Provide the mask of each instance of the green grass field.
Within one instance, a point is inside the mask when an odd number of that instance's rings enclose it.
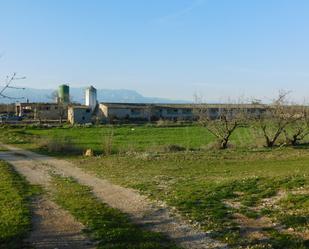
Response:
[[[34,148],[38,148],[41,143],[47,140],[55,140],[68,139],[77,147],[84,149],[90,148],[101,154],[107,139],[112,139],[112,148],[115,153],[131,151],[154,151],[163,150],[165,146],[172,145],[177,145],[182,147],[187,150],[198,150],[208,148],[210,144],[215,142],[215,137],[204,128],[198,125],[158,127],[155,125],[118,125],[116,126],[84,127],[72,127],[49,128],[33,128],[29,127],[10,129],[6,127],[2,128],[4,132],[0,132],[0,137],[3,142],[11,143],[28,146],[35,145]],[[262,135],[257,128],[239,128],[232,136],[231,141],[231,145],[238,148],[259,147],[264,142]]]
[[[139,154],[128,156],[112,156],[100,158],[82,158],[74,160],[79,166],[103,178],[107,178],[118,184],[137,189],[152,198],[166,201],[169,206],[175,207],[185,216],[199,224],[216,238],[223,240],[236,247],[242,245],[258,245],[262,243],[243,236],[244,232],[234,215],[240,213],[249,218],[257,219],[265,216],[287,228],[292,228],[296,231],[304,231],[304,237],[300,237],[295,234],[289,235],[284,229],[276,234],[273,230],[262,232],[269,238],[270,248],[308,248],[308,241],[309,209],[309,152],[290,148],[272,151],[252,152],[226,151],[207,152],[187,152],[170,153],[145,157]],[[274,197],[281,191],[289,193],[286,198],[281,200],[275,207],[262,205],[264,199]],[[240,205],[236,207],[229,207],[226,202],[233,202]],[[285,205],[293,200],[294,205]],[[288,241],[292,245],[283,247]]]
[[[23,240],[28,234],[31,228],[30,198],[38,193],[38,189],[27,184],[25,180],[21,177],[7,164],[1,161],[0,162],[0,248],[7,249],[13,249],[26,248],[28,245],[23,244]]]
[[[16,143],[24,147],[48,153],[37,141],[68,137],[73,144],[85,148],[93,148],[100,156],[106,138],[113,134],[112,144],[115,153],[111,155],[87,158],[82,156],[72,156],[59,153],[54,155],[64,156],[75,162],[77,166],[100,177],[104,178],[121,185],[137,189],[151,198],[164,201],[194,223],[198,223],[204,231],[209,231],[213,237],[226,242],[233,248],[269,248],[280,249],[309,248],[309,151],[306,146],[274,148],[268,149],[261,146],[263,141],[260,133],[253,128],[240,128],[233,136],[231,141],[232,147],[227,150],[218,150],[210,146],[215,140],[204,128],[197,126],[167,127],[143,126],[118,126],[114,127],[67,128],[37,129],[32,128],[22,129],[15,129],[7,131],[4,141]],[[165,149],[171,145],[177,145],[183,147],[184,151],[173,152]]]
[[[76,146],[83,148],[91,148],[96,151],[100,152],[102,150],[105,139],[113,133],[113,149],[119,151],[132,149],[140,151],[167,144],[176,144],[190,148],[196,148],[209,143],[212,139],[212,137],[206,130],[196,126],[188,127],[158,127],[136,126],[116,126],[112,127],[104,126],[103,127],[85,128],[80,127],[70,128],[38,129],[24,128],[11,129],[9,133],[5,128],[6,134],[2,134],[2,139],[7,142],[23,144],[29,142],[29,138],[32,143],[34,138],[44,138],[55,139],[65,137],[72,140]],[[203,140],[197,139],[202,136],[206,138]]]

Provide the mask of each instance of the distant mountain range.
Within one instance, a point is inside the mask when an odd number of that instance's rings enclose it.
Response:
[[[151,97],[146,97],[137,92],[133,90],[119,89],[121,90],[101,89],[97,89],[97,97],[99,102],[110,102],[133,103],[189,103],[189,101],[179,100],[174,100],[161,98]],[[54,102],[53,93],[56,90],[50,89],[40,89],[28,88],[24,90],[8,89],[5,92],[6,95],[16,98],[23,98],[25,99],[15,100],[4,98],[0,98],[0,103],[10,103],[18,101],[21,102],[26,102],[28,98],[29,102]],[[83,104],[85,102],[84,97],[84,88],[70,88],[70,95],[73,102],[81,103]]]

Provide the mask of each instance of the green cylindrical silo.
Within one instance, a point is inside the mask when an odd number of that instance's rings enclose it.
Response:
[[[60,85],[58,91],[58,96],[61,103],[68,103],[70,102],[70,98],[69,87],[68,85]]]

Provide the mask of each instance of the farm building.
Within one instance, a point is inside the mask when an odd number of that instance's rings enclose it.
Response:
[[[17,103],[15,107],[17,116],[29,119],[43,121],[51,121],[67,119],[70,124],[82,124],[94,122],[99,123],[104,123],[113,121],[140,122],[161,120],[197,120],[202,114],[212,119],[218,118],[221,112],[227,110],[233,115],[239,113],[240,111],[245,113],[249,116],[256,116],[260,115],[266,110],[263,105],[243,104],[163,104],[129,103],[102,103],[98,104],[97,97],[97,91],[92,85],[84,90],[85,101],[84,105],[70,103],[70,93],[68,85],[61,85],[58,90],[57,99],[57,103]]]
[[[0,114],[15,114],[15,105],[13,104],[0,104]]]
[[[99,105],[99,109],[103,118],[108,120],[115,119],[122,120],[120,119],[133,120],[145,120],[152,121],[150,120],[169,119],[183,119],[190,120],[194,118],[193,110],[193,106],[177,104],[169,105],[161,104],[144,104],[122,103],[102,103]]]
[[[71,124],[84,124],[91,123],[92,121],[92,115],[93,113],[90,107],[84,106],[70,106],[68,109],[68,122]]]
[[[161,119],[166,120],[196,120],[202,111],[209,118],[215,119],[219,117],[220,111],[228,109],[235,113],[235,114],[240,111],[246,112],[247,115],[254,116],[260,115],[266,109],[260,105],[235,105],[213,104],[207,104],[203,105],[197,104],[142,104],[120,103],[102,103],[99,105],[100,115],[103,119],[108,120],[114,120],[112,119],[121,120],[125,119],[128,120],[148,120],[148,121]]]
[[[37,120],[63,120],[67,119],[67,105],[66,105],[59,103],[16,103],[15,108],[16,115],[20,117]]]

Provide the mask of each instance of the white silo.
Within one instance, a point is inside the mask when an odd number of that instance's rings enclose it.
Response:
[[[97,104],[97,91],[93,86],[89,86],[91,87],[86,88],[85,93],[85,105],[90,107],[93,111],[94,110]]]

